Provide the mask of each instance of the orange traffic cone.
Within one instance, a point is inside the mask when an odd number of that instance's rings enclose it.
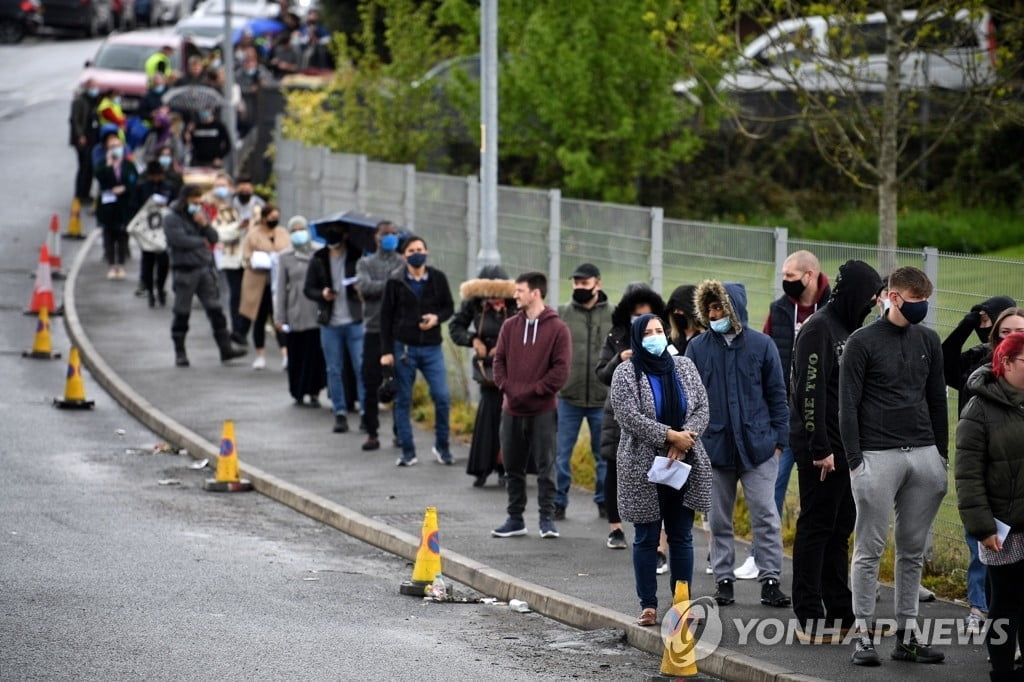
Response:
[[[56,353],[52,352],[49,316],[47,307],[43,306],[39,312],[37,326],[32,349],[31,351],[26,351],[22,353],[23,357],[38,359],[54,359],[60,357],[60,352]]]
[[[45,244],[41,247],[33,292],[29,307],[24,314],[37,315],[44,305],[52,315],[60,315],[62,311],[55,305],[53,292],[49,251]]]
[[[218,492],[239,492],[252,490],[252,483],[248,480],[239,478],[237,453],[235,445],[234,424],[232,420],[225,420],[223,427],[215,478],[206,480],[203,485],[203,490]]]
[[[86,400],[78,348],[73,346],[69,353],[65,394],[63,399],[54,398],[53,404],[57,407],[64,409],[90,409],[94,407],[94,401]]]
[[[663,657],[660,670],[661,674],[674,677],[690,677],[698,674],[695,649],[696,643],[687,617],[690,604],[688,582],[680,580],[676,582],[672,609],[666,615],[662,627],[664,646]]]
[[[61,279],[65,276],[62,270],[61,248],[60,250],[59,217],[55,212],[51,217],[47,242],[49,246],[49,259],[51,267],[51,274],[54,279]]]
[[[64,233],[64,237],[75,239],[84,239],[84,235],[81,228],[81,201],[77,197],[73,199],[68,224],[68,231]]]
[[[411,580],[403,581],[400,586],[400,593],[415,596],[424,596],[425,591],[433,582],[436,576],[442,572],[437,514],[436,507],[427,507],[421,531],[421,539],[418,549]]]

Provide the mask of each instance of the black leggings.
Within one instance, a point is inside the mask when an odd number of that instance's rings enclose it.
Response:
[[[604,482],[604,489],[605,505],[607,512],[607,519],[610,524],[621,523],[621,518],[619,512],[617,501],[617,464],[615,459],[606,459],[606,470]]]
[[[141,280],[145,289],[151,294],[157,291],[164,291],[169,269],[169,256],[167,252],[153,252],[143,251],[141,258]]]
[[[991,586],[991,597],[989,604],[988,620],[991,625],[986,636],[986,642],[993,672],[1010,672],[1014,670],[1015,649],[1023,633],[1021,626],[1024,616],[1024,590],[1019,589],[1024,580],[1024,560],[1012,564],[997,566],[988,566],[988,576]],[[993,639],[1002,635],[1001,643],[994,643]]]
[[[266,336],[265,329],[267,321],[271,318],[272,305],[271,294],[271,288],[269,282],[265,287],[255,319],[251,321],[243,317],[243,325],[239,332],[242,337],[247,336],[251,323],[252,327],[253,344],[256,349],[261,349],[265,348]],[[275,331],[275,337],[279,347],[285,347],[285,339],[283,333]]]

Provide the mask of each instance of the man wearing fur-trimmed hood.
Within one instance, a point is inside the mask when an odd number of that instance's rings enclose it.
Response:
[[[774,487],[778,466],[777,457],[788,444],[788,412],[785,383],[777,348],[769,336],[749,328],[744,285],[705,280],[697,287],[694,297],[698,318],[710,330],[692,339],[685,353],[696,365],[709,396],[710,420],[702,439],[713,467],[712,505],[710,519],[712,537],[712,564],[717,586],[716,601],[724,606],[733,602],[734,565],[733,522],[737,482],[742,483],[749,510],[759,573],[762,604],[779,607],[788,606],[791,600],[778,588],[782,565],[782,546],[779,514],[774,502]]]

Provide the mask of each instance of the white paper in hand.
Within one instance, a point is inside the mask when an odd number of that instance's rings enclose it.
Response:
[[[676,460],[672,460],[667,457],[661,456],[656,456],[653,464],[648,473],[648,481],[654,483],[667,485],[679,490],[686,483],[692,467],[687,463]]]

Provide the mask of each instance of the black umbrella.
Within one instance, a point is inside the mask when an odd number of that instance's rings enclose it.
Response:
[[[203,85],[187,85],[170,89],[163,96],[162,100],[165,105],[175,110],[195,113],[204,110],[217,111],[224,103],[223,95],[217,90]]]
[[[364,253],[375,252],[377,247],[375,237],[376,227],[384,218],[378,215],[349,210],[312,221],[309,225],[312,236],[321,241],[326,241],[324,235],[331,227],[338,227],[347,228],[348,237],[347,242],[350,247]]]

